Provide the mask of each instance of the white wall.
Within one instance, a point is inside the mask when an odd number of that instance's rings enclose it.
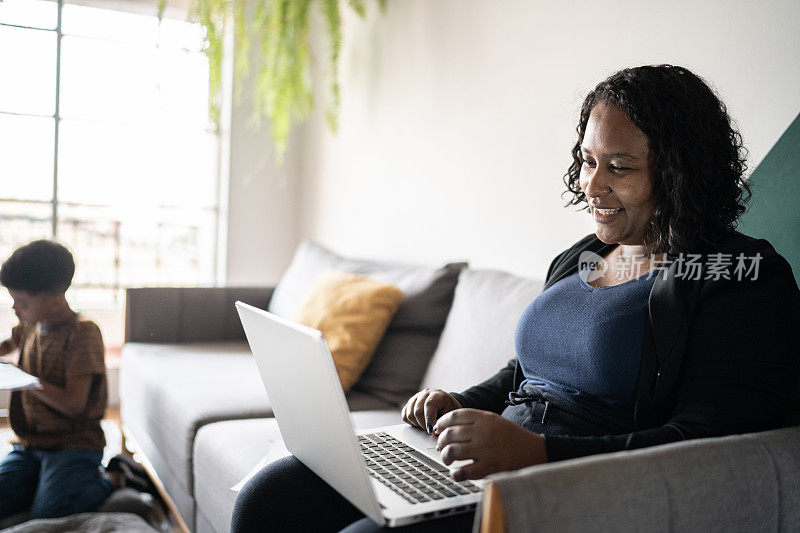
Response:
[[[253,132],[248,125],[251,116],[248,110],[239,108],[235,111],[231,139],[230,184],[227,222],[227,245],[226,278],[227,284],[237,286],[274,284],[286,269],[298,242],[299,207],[297,203],[297,184],[295,165],[289,156],[282,167],[275,166],[273,146],[265,124],[260,132]]]
[[[586,92],[609,73],[626,66],[667,62],[689,67],[716,86],[740,127],[751,154],[752,170],[800,110],[800,1],[754,1],[652,2],[615,0],[574,2],[450,0],[389,0],[385,16],[372,1],[366,22],[347,12],[340,69],[342,99],[339,134],[328,133],[320,111],[302,130],[302,156],[299,161],[300,195],[299,236],[314,238],[344,253],[434,263],[450,259],[468,259],[473,266],[499,268],[542,277],[553,255],[592,230],[587,215],[563,207],[561,178],[568,166],[578,108]],[[324,64],[324,51],[317,50],[317,62]]]
[[[222,90],[237,95],[229,108],[223,107],[221,120],[223,152],[229,143],[229,157],[222,157],[223,195],[227,195],[227,212],[223,214],[224,246],[226,250],[226,261],[223,279],[226,284],[235,286],[274,285],[286,269],[299,240],[298,227],[300,219],[298,200],[299,181],[296,160],[302,148],[296,133],[291,139],[282,165],[276,165],[275,148],[270,135],[268,121],[254,121],[252,90],[254,80],[252,76],[241,80],[242,88],[238,88],[239,79],[234,83],[231,62],[226,67],[227,85],[236,83],[236,89],[228,85]],[[255,64],[257,52],[254,48],[251,52],[251,64]]]

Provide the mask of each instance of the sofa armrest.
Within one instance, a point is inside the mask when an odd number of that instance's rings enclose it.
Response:
[[[527,468],[519,471],[492,476],[493,490],[499,491],[508,532],[530,531],[533,524],[537,531],[623,531],[798,530],[800,522],[800,426],[773,431],[676,443],[641,450],[601,455]],[[480,513],[498,512],[490,506],[498,504],[486,498]],[[479,515],[476,525],[483,523]],[[490,522],[485,516],[484,526]]]
[[[240,300],[260,308],[266,308],[272,296],[274,287],[149,287],[126,289],[125,341],[159,343],[245,340],[245,336],[234,306],[235,301]]]
[[[485,484],[482,502],[479,512],[480,518],[477,525],[480,533],[506,533],[507,529],[505,510],[503,502],[499,490],[493,481],[490,481]]]

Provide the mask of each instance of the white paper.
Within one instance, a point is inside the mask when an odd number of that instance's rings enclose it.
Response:
[[[10,363],[4,362],[0,364],[0,390],[23,390],[33,388],[40,388],[39,379],[25,372],[16,366]]]

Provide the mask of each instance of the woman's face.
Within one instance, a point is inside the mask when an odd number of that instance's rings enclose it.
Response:
[[[581,170],[580,185],[587,198],[598,238],[608,244],[642,245],[645,228],[655,207],[655,195],[653,187],[653,176],[652,155],[648,146],[648,138],[629,118],[624,111],[613,105],[600,103],[592,110],[587,124],[581,149],[584,162]]]

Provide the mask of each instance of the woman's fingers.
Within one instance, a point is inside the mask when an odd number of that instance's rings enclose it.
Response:
[[[425,424],[425,415],[424,411],[425,407],[425,402],[429,396],[429,392],[426,390],[417,394],[415,398],[415,402],[413,410],[413,414],[415,421],[414,425],[415,425],[421,428],[426,429]]]
[[[474,441],[475,437],[472,425],[464,425],[462,426],[452,426],[447,428],[439,434],[437,441],[438,448],[443,451],[446,446],[456,443],[465,443]]]
[[[401,417],[403,421],[404,422],[410,424],[410,421],[408,417],[408,408],[413,398],[412,396],[411,400],[410,398],[403,407],[401,411]]]
[[[469,463],[450,470],[450,476],[456,481],[462,481],[470,479],[481,479],[494,472],[494,471],[486,467],[484,463],[476,461],[475,462]]]
[[[467,425],[474,424],[476,419],[482,412],[476,409],[464,408],[460,408],[449,412],[440,418],[434,426],[434,434],[440,434],[449,427],[459,425]]]
[[[456,399],[448,393],[439,389],[426,389],[412,396],[403,408],[401,414],[403,421],[411,425],[417,426],[429,432],[427,433],[433,433],[433,428],[437,423],[440,415],[450,412],[454,409],[458,409],[460,405]]]
[[[424,424],[423,429],[426,429],[428,433],[433,433],[433,427],[437,422],[439,416],[447,407],[450,403],[450,395],[442,391],[437,390],[428,395],[424,402]]]
[[[449,444],[442,449],[441,454],[442,461],[445,465],[449,465],[458,460],[466,460],[473,459],[476,451],[471,443],[468,442],[464,443],[457,443]]]
[[[404,422],[414,426],[419,426],[414,413],[417,400],[422,392],[416,394],[410,398],[404,407],[402,413],[402,418]]]
[[[410,421],[407,414],[408,412],[408,407],[410,400],[404,405],[404,406],[401,411],[401,418],[404,423],[410,424]]]
[[[402,411],[403,421],[411,425],[419,427],[427,430],[425,406],[427,400],[431,394],[431,390],[427,389],[416,393],[406,404]]]

